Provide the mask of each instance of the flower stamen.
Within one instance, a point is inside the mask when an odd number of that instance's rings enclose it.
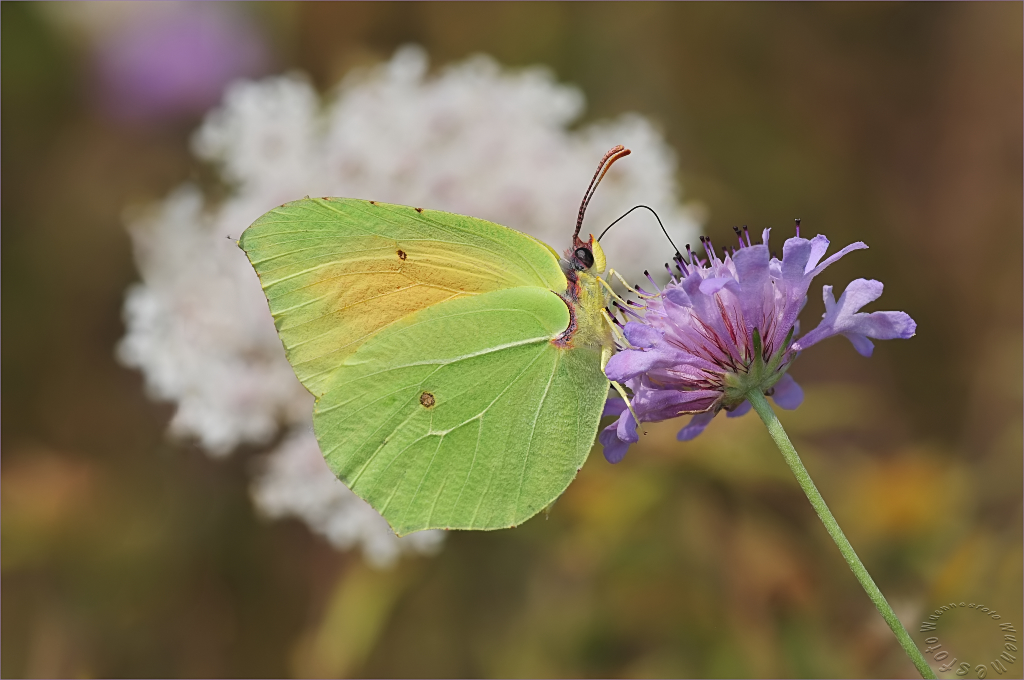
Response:
[[[632,310],[621,304],[617,301],[613,301],[612,305],[625,314],[633,317],[642,322],[643,318],[637,314]]]

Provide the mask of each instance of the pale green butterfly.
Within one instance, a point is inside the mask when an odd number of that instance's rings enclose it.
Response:
[[[598,241],[579,239],[584,213],[597,185],[614,162],[631,152],[619,145],[604,156],[581,204],[572,246],[561,260],[555,250],[533,237],[484,220],[443,212],[348,198],[302,199],[269,211],[247,229],[238,241],[259,276],[288,359],[301,383],[316,397],[313,420],[317,440],[331,470],[352,490],[376,509],[399,535],[430,528],[487,530],[513,527],[535,515],[561,495],[579,471],[593,445],[610,384],[603,371],[619,333],[606,312],[611,288],[601,279],[607,262]]]

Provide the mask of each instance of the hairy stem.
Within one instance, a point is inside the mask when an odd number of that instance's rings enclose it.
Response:
[[[848,541],[812,480],[778,419],[760,390],[754,389],[747,395],[750,402],[761,418],[804,492],[852,571],[877,609],[891,629],[899,642],[923,678],[934,679],[936,676],[902,624],[897,617]]]

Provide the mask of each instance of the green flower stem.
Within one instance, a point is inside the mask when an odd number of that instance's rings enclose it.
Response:
[[[855,576],[918,670],[923,678],[933,679],[937,678],[923,656],[873,580],[842,531],[815,485],[778,419],[759,389],[749,391],[747,398],[759,415],[816,512]]]

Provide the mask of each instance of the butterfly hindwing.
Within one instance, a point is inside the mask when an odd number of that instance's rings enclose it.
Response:
[[[329,466],[347,485],[379,511],[399,534],[426,528],[493,529],[517,525],[537,513],[563,492],[583,464],[594,440],[608,385],[600,367],[600,350],[585,348],[569,349],[552,342],[566,327],[570,318],[564,301],[550,291],[536,286],[506,289],[450,300],[417,312],[378,332],[344,360],[328,381],[314,411],[314,428]]]

